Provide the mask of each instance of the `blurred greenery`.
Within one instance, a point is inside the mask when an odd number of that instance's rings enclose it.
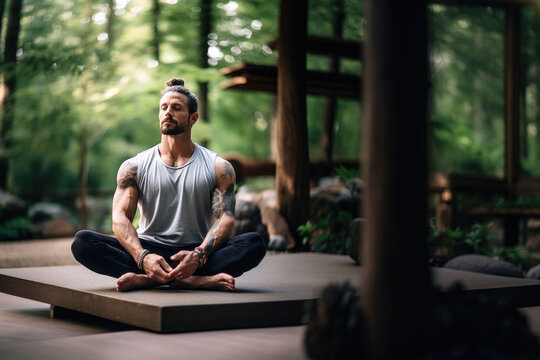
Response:
[[[433,220],[430,227],[430,232],[428,242],[430,249],[430,264],[437,266],[442,266],[449,260],[460,255],[471,254],[475,254],[486,255],[492,258],[506,261],[515,265],[521,270],[525,270],[528,262],[531,259],[533,250],[529,248],[512,246],[503,246],[494,241],[492,233],[490,233],[491,223],[474,223],[464,229],[459,227],[437,232]]]
[[[122,161],[159,141],[157,119],[159,92],[171,76],[183,76],[188,87],[198,94],[200,82],[209,82],[209,113],[194,128],[194,138],[222,155],[235,154],[248,158],[267,159],[271,157],[270,139],[276,101],[274,94],[223,90],[218,85],[225,80],[219,70],[243,62],[270,65],[276,64],[277,55],[267,44],[278,36],[278,1],[254,0],[212,1],[212,31],[207,38],[200,38],[199,30],[202,13],[201,0],[159,0],[159,18],[152,17],[154,2],[149,0],[24,0],[16,68],[1,66],[4,77],[14,70],[17,80],[14,126],[10,134],[13,146],[0,152],[9,159],[8,190],[31,201],[43,200],[63,201],[75,208],[74,194],[78,189],[82,160],[88,159],[87,187],[90,193],[110,194],[114,189],[116,172]],[[476,6],[472,7],[432,4],[429,8],[429,55],[431,70],[430,138],[432,170],[448,173],[502,177],[504,172],[504,7]],[[540,123],[540,90],[538,12],[526,6],[522,9],[523,27],[524,84],[521,90],[522,100],[522,166],[527,174],[540,175],[540,138],[536,130]],[[339,99],[334,130],[334,158],[358,158],[362,156],[361,102],[352,99]],[[331,0],[310,0],[308,30],[310,35],[331,37],[338,2]],[[312,159],[321,158],[325,97],[307,96],[309,154]],[[343,38],[355,41],[363,41],[365,20],[363,1],[344,0]],[[310,70],[330,70],[330,57],[310,54],[306,63]],[[362,74],[362,62],[349,59],[340,62],[341,73]],[[200,43],[207,43],[209,67],[200,66]],[[159,59],[155,50],[154,39],[159,43]],[[6,25],[8,14],[6,10],[3,21]]]
[[[158,142],[160,135],[157,123],[159,95],[167,80],[174,76],[184,77],[187,87],[198,93],[198,82],[209,82],[208,119],[201,119],[194,128],[193,137],[222,155],[237,154],[247,158],[270,159],[270,133],[276,98],[269,93],[222,90],[218,85],[225,80],[219,69],[242,62],[271,65],[276,63],[277,55],[268,45],[278,34],[278,2],[261,0],[213,1],[211,6],[212,30],[207,39],[200,39],[199,26],[202,13],[200,0],[159,0],[160,17],[152,17],[154,2],[149,0],[24,0],[16,68],[17,86],[14,96],[16,103],[13,129],[9,134],[13,145],[8,149],[0,149],[0,155],[9,158],[8,190],[31,201],[44,200],[62,201],[75,209],[73,194],[78,190],[82,160],[88,159],[87,185],[89,193],[114,191],[116,172],[123,160]],[[337,111],[335,157],[358,157],[359,151],[356,131],[360,109],[358,101],[341,99]],[[315,0],[310,2],[310,33],[323,36],[331,36],[333,15],[337,11],[332,0]],[[323,97],[310,97],[309,117],[311,157],[320,157]],[[357,1],[345,0],[346,13],[343,33],[348,40],[361,41],[363,8]],[[341,65],[341,72],[358,73],[361,62],[348,60]],[[318,56],[308,61],[311,68],[328,69],[328,58]],[[209,67],[200,67],[200,42],[207,42]],[[159,60],[153,44],[156,38],[159,44]],[[5,66],[1,68],[4,75],[11,69]],[[154,24],[159,30],[159,37],[153,32]],[[6,24],[8,11],[3,15]]]
[[[504,37],[505,14],[502,8],[480,7],[446,6],[437,4],[429,6],[431,80],[432,84],[432,102],[430,138],[432,154],[431,165],[433,170],[445,173],[502,177],[504,172]]]
[[[538,166],[540,159],[540,94],[540,16],[538,11],[531,7],[524,7],[522,11],[522,65],[523,83],[520,90],[521,96],[520,123],[521,149],[521,166],[525,174],[535,176],[540,176],[540,166]]]

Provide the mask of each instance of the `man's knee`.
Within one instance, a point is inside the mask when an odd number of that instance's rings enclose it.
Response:
[[[266,253],[266,245],[264,241],[264,239],[260,233],[256,232],[251,232],[253,233],[249,233],[249,244],[250,250],[254,257],[255,257],[261,260],[265,255]]]
[[[82,257],[84,253],[88,248],[90,244],[89,240],[93,233],[92,231],[86,230],[81,230],[76,233],[73,241],[71,246],[71,250],[74,257],[78,260]]]

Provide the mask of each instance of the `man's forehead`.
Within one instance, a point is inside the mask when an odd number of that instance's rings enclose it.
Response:
[[[187,97],[183,94],[181,94],[176,92],[170,91],[163,95],[160,100],[160,104],[168,102],[178,102],[183,104],[187,103]]]

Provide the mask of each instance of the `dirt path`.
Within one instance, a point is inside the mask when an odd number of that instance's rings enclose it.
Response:
[[[0,242],[0,268],[23,267],[47,266],[66,265],[72,265],[78,262],[72,256],[70,248],[72,240],[71,238],[62,238],[60,239],[45,239],[22,241],[4,242]]]

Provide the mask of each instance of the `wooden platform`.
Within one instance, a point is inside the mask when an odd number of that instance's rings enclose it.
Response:
[[[189,332],[205,330],[233,329],[278,326],[302,325],[306,302],[317,298],[321,289],[330,283],[350,282],[361,292],[361,269],[347,256],[308,253],[268,255],[258,267],[237,279],[237,291],[230,293],[214,291],[199,291],[156,289],[119,293],[115,291],[115,279],[93,273],[81,266],[67,266],[34,268],[0,269],[0,291],[10,294],[158,332]],[[432,270],[434,282],[441,288],[447,288],[457,281],[461,282],[465,289],[509,299],[516,307],[540,305],[540,281],[510,278],[438,268]]]
[[[164,289],[143,290],[121,293],[115,292],[115,279],[93,273],[81,266],[68,266],[33,268],[0,269],[0,291],[10,294],[93,315],[158,332],[182,332],[204,330],[245,328],[250,327],[296,325],[301,323],[305,308],[305,301],[316,298],[322,288],[328,283],[350,281],[358,286],[360,268],[354,265],[353,260],[345,256],[308,254],[267,256],[259,266],[236,280],[237,291],[233,292],[176,290]]]

